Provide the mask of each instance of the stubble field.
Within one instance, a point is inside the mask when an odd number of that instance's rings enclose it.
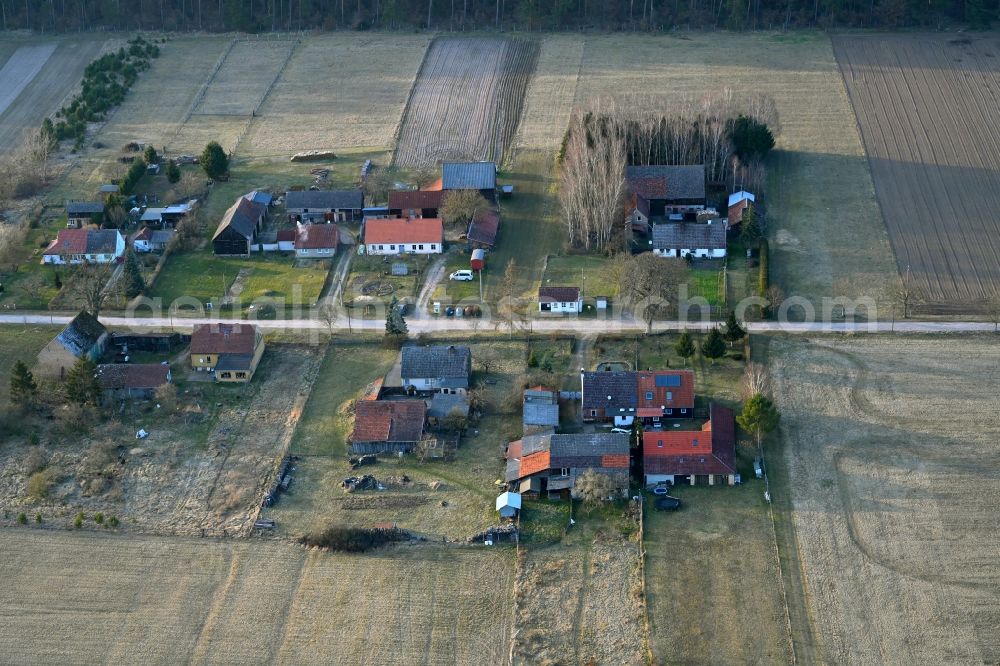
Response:
[[[489,160],[502,163],[517,129],[525,93],[538,56],[538,45],[535,41],[489,38],[439,38],[433,42],[426,55],[410,95],[400,128],[394,161],[398,166],[416,166],[435,163],[441,160]]]
[[[371,555],[351,556],[315,552],[277,541],[205,540],[56,532],[27,528],[4,530],[5,555],[0,561],[0,574],[6,582],[0,591],[0,649],[10,663],[388,663],[409,664],[500,663],[505,660],[510,636],[513,560],[509,552],[405,546]]]
[[[995,37],[927,35],[885,36],[876,37],[848,36],[834,38],[834,48],[861,130],[878,196],[901,273],[909,272],[931,301],[967,310],[1000,288],[1000,242],[994,212],[1000,204],[1000,128],[996,121],[996,109],[1000,99],[1000,43]]]
[[[1000,355],[992,337],[961,338],[962,356],[955,356],[955,339],[883,337],[824,341],[774,340],[770,349],[792,496],[792,517],[817,658],[832,664],[993,663],[1000,659],[1000,568],[996,565],[1000,522],[995,508],[1000,500],[1000,466],[997,462],[1000,401],[994,388],[1000,378]]]

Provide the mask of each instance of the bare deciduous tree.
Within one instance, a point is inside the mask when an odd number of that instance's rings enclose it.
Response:
[[[455,190],[447,193],[442,199],[440,210],[440,215],[445,225],[466,228],[475,212],[490,208],[489,202],[476,190]]]
[[[116,265],[111,263],[105,264],[83,264],[74,271],[70,288],[70,292],[75,301],[97,319],[104,305],[113,294],[114,286],[109,283],[114,273]]]
[[[744,400],[747,400],[758,394],[769,396],[771,395],[771,377],[768,368],[763,364],[756,362],[750,362],[745,366],[741,387],[741,394]]]
[[[924,291],[913,276],[909,266],[906,271],[899,277],[891,293],[895,303],[901,305],[904,319],[909,317],[912,306],[918,304],[924,300]]]

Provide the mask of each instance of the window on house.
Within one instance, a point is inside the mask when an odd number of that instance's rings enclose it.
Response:
[[[692,441],[692,445],[693,447],[697,447],[698,445],[698,441],[697,439],[693,439]]]
[[[236,375],[237,378],[244,379],[248,376],[246,372],[237,372]]]
[[[663,442],[662,440],[658,440],[657,444],[657,448],[663,448]]]
[[[308,213],[311,211],[307,208],[304,208],[303,211],[304,213]]]
[[[419,250],[423,250],[424,249],[424,245],[422,244],[421,243],[418,247]]]
[[[594,417],[598,416],[597,415],[597,410],[591,410],[590,415]]]
[[[390,245],[390,250],[393,250],[393,252],[396,248],[396,246],[394,245]]]
[[[654,423],[658,423],[660,421],[660,417],[653,417],[653,419],[652,419]]]
[[[683,414],[685,414],[689,411],[686,409],[682,409],[684,408],[680,409],[680,413]]]
[[[436,244],[431,244],[430,246],[430,250],[436,250],[437,248]]]
[[[673,399],[672,392],[673,391],[667,391],[666,394],[666,398],[668,401]]]
[[[220,376],[221,378],[226,379],[231,378],[231,373],[227,372],[224,372],[220,374]]]
[[[561,468],[560,471],[560,475],[563,476],[569,476],[570,474],[570,469],[568,468]]]
[[[645,394],[645,398],[648,402],[649,401],[653,400],[655,394],[651,391],[647,391]]]

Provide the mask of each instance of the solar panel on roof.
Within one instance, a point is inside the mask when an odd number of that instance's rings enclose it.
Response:
[[[678,375],[657,375],[655,379],[655,385],[659,387],[679,387],[681,384],[681,377]]]

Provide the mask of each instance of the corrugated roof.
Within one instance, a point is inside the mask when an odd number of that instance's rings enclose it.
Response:
[[[741,190],[728,196],[728,207],[744,201],[748,201],[755,202],[755,195],[752,193],[744,190]]]
[[[496,188],[496,165],[492,162],[443,162],[442,167],[442,189],[447,190],[469,189],[476,190],[492,190]]]
[[[626,168],[626,180],[630,191],[645,199],[682,200],[705,200],[705,165],[651,165],[649,166],[630,166]]]
[[[432,418],[443,419],[457,409],[465,416],[469,415],[470,406],[466,396],[457,394],[435,393],[429,402],[427,410],[427,416]]]
[[[443,225],[440,218],[388,219],[376,219],[366,219],[364,227],[364,244],[403,244],[424,243],[443,244]]]
[[[97,377],[102,389],[155,389],[169,382],[169,366],[161,364],[102,364],[97,367]]]
[[[425,403],[421,400],[401,400],[397,401],[358,401],[355,406],[355,422],[350,441],[359,442],[383,441],[388,442],[412,442],[419,441],[422,435],[426,409]]]
[[[285,204],[287,209],[302,209],[306,208],[319,210],[334,209],[352,209],[361,210],[364,206],[364,196],[362,190],[358,189],[332,190],[328,191],[314,190],[292,191],[287,192]]]
[[[86,238],[86,254],[101,254],[114,253],[117,248],[117,243],[120,236],[120,231],[113,229],[106,230],[88,230]]]
[[[653,247],[660,250],[681,249],[723,249],[727,248],[726,233],[726,225],[720,221],[713,223],[669,223],[654,225],[653,230]]]
[[[523,425],[558,426],[560,422],[559,419],[559,404],[528,403],[523,404]]]

